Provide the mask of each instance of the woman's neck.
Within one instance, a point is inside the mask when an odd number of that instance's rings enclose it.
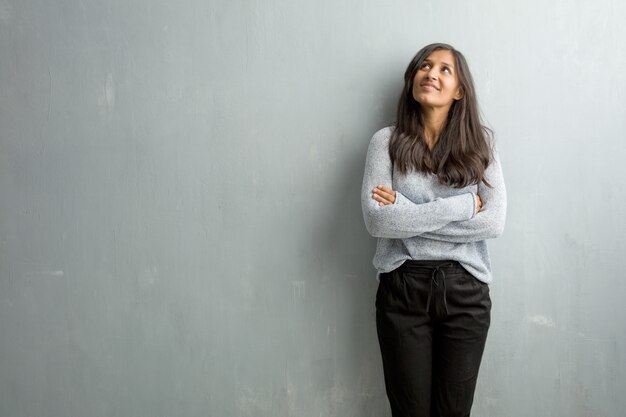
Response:
[[[434,108],[423,108],[422,118],[426,143],[431,151],[437,142],[440,134],[445,124],[448,114],[448,109]]]

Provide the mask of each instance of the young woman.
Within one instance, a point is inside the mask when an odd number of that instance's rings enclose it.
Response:
[[[463,54],[448,44],[435,43],[422,48],[410,62],[404,76],[405,84],[398,103],[396,123],[376,132],[370,142],[366,159],[361,201],[366,228],[371,235],[378,238],[373,263],[377,270],[376,324],[383,365],[385,385],[393,417],[458,417],[470,415],[479,368],[490,324],[491,302],[488,285],[492,280],[490,260],[486,240],[502,235],[506,217],[506,191],[499,159],[491,131],[481,123],[472,77]]]

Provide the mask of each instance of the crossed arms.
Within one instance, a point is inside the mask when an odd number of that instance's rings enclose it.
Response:
[[[416,236],[437,240],[458,243],[474,242],[497,237],[503,233],[506,217],[506,191],[498,153],[494,148],[494,159],[485,171],[485,177],[494,188],[489,188],[482,182],[478,183],[477,190],[483,205],[479,212],[475,213],[476,203],[474,194],[470,192],[445,198],[438,197],[427,203],[417,204],[396,190],[396,198],[394,204],[380,205],[372,197],[372,189],[380,184],[392,185],[392,166],[388,153],[389,133],[384,128],[374,134],[368,148],[361,194],[361,204],[366,228],[373,237],[394,238],[408,238]]]

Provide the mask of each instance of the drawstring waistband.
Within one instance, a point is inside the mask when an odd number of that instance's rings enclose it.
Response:
[[[397,269],[400,274],[408,274],[416,279],[419,279],[421,283],[420,287],[423,288],[426,279],[430,280],[426,308],[426,312],[430,314],[430,307],[433,296],[433,287],[439,287],[443,286],[443,302],[446,315],[449,314],[447,302],[446,285],[447,278],[455,278],[469,273],[458,260],[447,260],[443,259],[437,260],[421,260],[407,259]],[[432,271],[429,278],[424,269]]]
[[[450,266],[454,266],[458,263],[454,262],[441,263],[443,264],[434,265],[414,264],[409,267],[411,268],[416,267],[423,268],[427,268],[432,270],[430,282],[430,287],[426,307],[426,311],[429,312],[430,305],[432,297],[433,283],[436,287],[443,286],[443,300],[446,313],[448,315],[448,311],[446,295],[446,281],[445,272],[442,268]],[[441,279],[437,279],[439,278],[438,272],[441,272]]]
[[[438,275],[436,274],[441,271],[442,277],[441,281],[443,285],[443,297],[444,305],[447,315],[448,313],[446,294],[446,283],[445,274],[444,270],[440,269],[440,268],[454,265],[451,263],[445,263],[447,264],[436,265],[438,266],[426,267],[433,269],[430,282],[430,288],[427,302],[426,311],[429,312],[430,303],[432,294],[433,286],[433,282],[438,288],[439,282],[437,279]]]

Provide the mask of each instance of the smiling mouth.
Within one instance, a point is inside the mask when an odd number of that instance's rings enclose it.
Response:
[[[421,88],[428,91],[437,91],[439,90],[435,87],[431,85],[421,85]]]

